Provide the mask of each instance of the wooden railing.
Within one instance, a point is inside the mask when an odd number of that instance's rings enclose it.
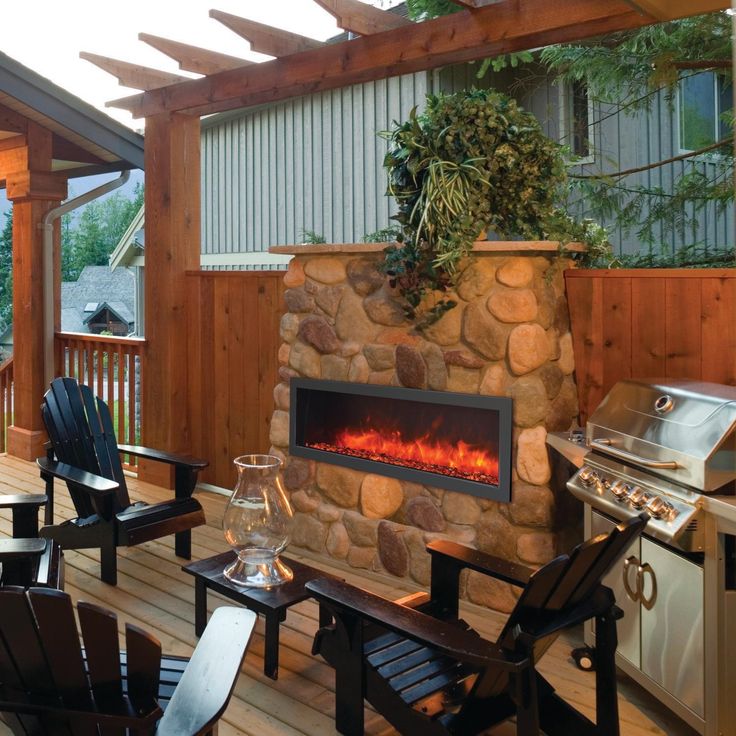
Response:
[[[12,357],[0,364],[0,452],[6,452],[7,432],[7,427],[12,423],[13,411],[13,360]]]
[[[139,444],[140,437],[141,356],[146,340],[137,338],[119,338],[107,336],[72,333],[57,333],[55,342],[57,375],[73,377],[89,386],[95,394],[106,402],[112,413],[118,442],[126,444]]]

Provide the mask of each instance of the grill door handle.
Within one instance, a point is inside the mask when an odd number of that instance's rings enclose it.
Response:
[[[612,440],[605,438],[591,440],[591,445],[600,451],[622,460],[632,462],[651,469],[676,469],[681,466],[675,461],[659,461],[648,459],[636,454],[618,448],[613,445]]]
[[[638,566],[637,571],[637,587],[640,592],[640,599],[643,605],[647,610],[651,610],[655,605],[657,597],[657,580],[653,569],[649,563],[643,563]],[[644,577],[647,574],[651,575],[652,591],[648,598],[645,596],[644,591],[645,584]]]
[[[637,602],[640,597],[640,592],[638,588],[639,580],[638,575],[638,571],[641,565],[640,561],[636,556],[632,555],[624,561],[622,578],[625,591],[630,600]],[[629,580],[629,574],[631,570],[637,571],[637,590],[634,590],[631,586]]]

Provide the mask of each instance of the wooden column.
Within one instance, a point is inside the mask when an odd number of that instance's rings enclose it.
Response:
[[[146,349],[143,357],[142,416],[143,444],[172,452],[190,452],[191,438],[187,402],[188,373],[190,358],[187,352],[188,326],[185,321],[187,296],[185,273],[189,270],[198,270],[200,262],[200,121],[198,116],[162,113],[146,119],[145,169],[146,173],[145,202],[146,217],[145,308]],[[144,466],[140,466],[142,476],[153,482],[164,483],[170,479],[164,465]]]
[[[13,425],[8,428],[7,450],[9,454],[31,461],[43,453],[43,443],[46,437],[41,418],[40,407],[45,389],[44,328],[43,233],[41,226],[44,215],[68,196],[65,179],[51,173],[52,132],[29,122],[24,146],[12,150],[12,156],[6,156],[2,174],[6,181],[7,197],[13,204],[13,314],[14,336],[14,410]]]

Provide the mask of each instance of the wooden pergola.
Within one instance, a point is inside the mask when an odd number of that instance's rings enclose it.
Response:
[[[357,0],[314,0],[336,18],[339,27],[350,33],[347,41],[327,44],[213,9],[209,15],[251,43],[252,50],[277,57],[260,64],[142,32],[138,38],[177,61],[181,69],[203,76],[191,78],[89,53],[81,55],[118,78],[121,84],[142,93],[107,103],[145,119],[146,219],[146,339],[142,415],[146,444],[174,451],[189,451],[191,434],[186,401],[189,342],[183,316],[187,299],[185,272],[199,269],[200,243],[200,116],[206,115],[507,53],[588,38],[730,7],[728,0],[453,0],[463,7],[462,11],[444,18],[417,23]],[[32,390],[18,385],[23,407],[39,407],[41,384],[34,379]],[[18,283],[31,277],[26,271],[17,273]]]

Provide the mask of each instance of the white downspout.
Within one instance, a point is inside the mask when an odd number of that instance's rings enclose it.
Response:
[[[54,278],[53,255],[53,224],[55,220],[67,213],[124,185],[130,177],[130,170],[122,171],[120,177],[104,184],[62,204],[46,213],[39,227],[43,229],[43,277],[44,299],[44,361],[45,383],[47,387],[54,377]]]

